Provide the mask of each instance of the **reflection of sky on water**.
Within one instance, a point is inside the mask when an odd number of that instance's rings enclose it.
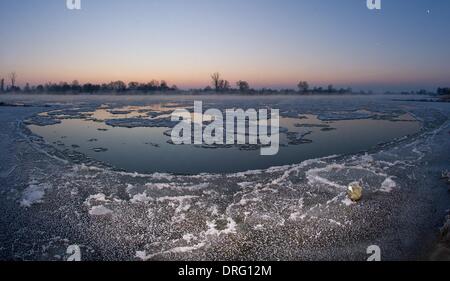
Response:
[[[406,114],[398,117],[396,121],[364,119],[323,122],[313,115],[303,115],[298,118],[284,117],[280,119],[280,127],[287,128],[289,132],[302,134],[312,132],[303,137],[313,142],[299,145],[288,145],[288,139],[285,132],[280,135],[281,146],[278,154],[274,156],[260,156],[260,149],[249,151],[240,150],[236,147],[212,149],[202,148],[191,145],[178,146],[167,143],[170,138],[163,133],[170,128],[132,128],[112,127],[98,121],[114,118],[149,118],[146,112],[160,112],[165,115],[169,108],[157,105],[143,107],[133,106],[112,109],[102,108],[88,114],[90,118],[80,119],[63,119],[61,124],[42,127],[36,126],[29,126],[34,133],[42,136],[50,143],[61,149],[72,149],[98,160],[108,163],[116,167],[130,171],[145,172],[162,172],[185,173],[212,172],[231,172],[265,168],[282,165],[298,163],[304,160],[338,154],[356,153],[373,147],[380,143],[390,141],[403,136],[416,133],[420,128],[420,122],[412,122],[412,117]],[[106,152],[95,152],[94,148],[107,148]],[[175,106],[169,110],[175,110]],[[159,116],[151,118],[162,118]]]

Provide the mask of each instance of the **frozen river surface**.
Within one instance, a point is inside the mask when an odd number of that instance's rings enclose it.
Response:
[[[67,258],[66,250],[69,245],[79,245],[84,260],[278,260],[363,260],[367,258],[366,250],[369,245],[380,245],[383,259],[412,259],[425,258],[448,208],[450,199],[445,182],[440,179],[441,171],[450,167],[450,108],[449,104],[394,101],[392,96],[331,96],[309,97],[281,96],[245,97],[133,96],[0,96],[0,102],[32,106],[0,106],[0,196],[2,217],[0,221],[0,259],[55,260]],[[163,118],[171,108],[192,106],[194,100],[202,100],[209,108],[279,108],[282,116],[283,142],[278,158],[262,160],[256,150],[233,147],[214,148],[174,146],[167,142],[168,138],[164,133],[172,127]],[[364,198],[358,204],[346,200],[346,186],[353,181],[360,181],[364,188]],[[177,165],[172,158],[163,156],[171,153],[194,163],[189,165]],[[163,120],[146,124],[129,121],[144,118],[140,114]],[[215,159],[213,167],[207,159]]]

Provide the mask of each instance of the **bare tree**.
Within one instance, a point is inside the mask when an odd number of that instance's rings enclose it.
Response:
[[[165,91],[170,89],[167,82],[165,80],[161,80],[160,85],[160,89],[163,91]]]
[[[244,92],[249,91],[250,87],[248,82],[246,81],[239,80],[236,84],[239,89],[239,91]]]
[[[217,73],[215,73],[211,75],[212,83],[216,91],[226,91],[230,89],[231,88],[230,83],[226,80],[221,79],[220,74],[216,72]]]
[[[26,92],[30,92],[31,90],[30,84],[28,83],[26,83],[24,90]]]
[[[308,82],[304,81],[301,81],[298,83],[298,87],[301,92],[305,93],[309,90],[309,86]]]
[[[337,91],[335,90],[333,85],[331,84],[329,85],[328,85],[327,89],[328,93],[333,93]]]
[[[4,79],[3,77],[0,81],[0,92],[4,92]]]
[[[222,91],[226,91],[230,89],[231,88],[230,83],[226,80],[222,80],[222,78],[219,82],[219,90]]]
[[[134,81],[128,83],[128,89],[132,91],[134,91],[138,89],[139,85],[139,83],[137,82],[132,82]]]
[[[212,83],[216,91],[219,91],[220,89],[220,83],[221,79],[220,78],[220,74],[218,72],[211,74]]]
[[[17,76],[16,72],[11,72],[9,75],[9,76],[11,83],[11,88],[13,89],[15,88],[15,84],[16,82]]]

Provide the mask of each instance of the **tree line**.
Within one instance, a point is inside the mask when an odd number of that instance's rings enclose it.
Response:
[[[75,80],[71,83],[64,82],[56,83],[48,83],[30,86],[27,82],[23,88],[17,86],[17,76],[16,72],[11,72],[8,76],[8,86],[5,78],[0,78],[0,92],[47,93],[60,93],[75,94],[88,93],[92,94],[101,93],[128,93],[174,92],[179,90],[175,84],[171,86],[164,80],[152,80],[146,83],[134,82],[125,83],[119,80],[108,83],[98,84],[88,83],[82,84]],[[191,89],[192,92],[243,93],[290,93],[295,92],[301,94],[354,94],[352,88],[336,88],[331,84],[326,87],[311,87],[307,81],[302,81],[298,82],[296,90],[290,89],[282,89],[276,90],[268,88],[253,89],[247,81],[240,80],[235,83],[235,87],[227,80],[223,79],[220,73],[216,72],[210,76],[211,84],[201,89]],[[438,88],[436,93],[440,95],[450,95],[450,88]],[[431,94],[425,90],[421,90],[417,92],[403,92],[403,94]],[[358,91],[357,94],[372,94],[372,92]]]
[[[437,94],[440,95],[450,95],[450,88],[448,87],[444,88],[438,88],[437,90]]]
[[[113,81],[109,83],[97,84],[90,83],[80,84],[76,79],[71,83],[64,82],[56,83],[48,83],[32,86],[28,83],[22,88],[16,85],[16,81],[17,77],[16,73],[12,73],[9,75],[10,79],[10,83],[7,87],[4,77],[0,79],[0,92],[20,92],[29,93],[33,92],[40,93],[92,93],[90,94],[105,92],[115,92],[119,93],[124,92],[144,92],[167,91],[174,91],[178,90],[176,85],[169,86],[167,82],[163,80],[161,81],[153,80],[147,83],[131,82],[127,84],[122,81]]]
[[[275,90],[268,88],[263,88],[259,90],[252,89],[247,81],[241,80],[236,81],[236,88],[232,88],[232,87],[228,80],[222,79],[221,74],[216,72],[211,75],[211,81],[212,87],[208,86],[202,90],[205,91],[228,92],[236,91],[244,93],[259,92],[292,92],[296,90],[291,89],[287,89]],[[297,92],[305,94],[312,93],[331,93],[329,94],[337,93],[344,94],[353,92],[351,88],[344,88],[336,89],[333,85],[329,85],[327,88],[319,87],[310,88],[308,81],[301,81],[297,84]]]

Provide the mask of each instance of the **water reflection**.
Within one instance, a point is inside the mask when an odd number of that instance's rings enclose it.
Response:
[[[134,172],[166,172],[188,174],[203,172],[224,173],[266,168],[275,166],[298,163],[303,160],[337,154],[353,153],[369,149],[380,143],[387,142],[403,136],[414,134],[420,130],[421,124],[407,113],[388,120],[372,118],[366,119],[323,121],[313,114],[299,115],[295,117],[281,117],[280,124],[282,131],[280,137],[281,145],[279,153],[273,156],[261,156],[259,150],[243,150],[236,146],[212,149],[193,145],[173,145],[168,142],[170,138],[167,134],[169,127],[144,127],[128,128],[107,126],[104,121],[109,119],[132,118],[167,118],[174,109],[186,107],[175,103],[146,106],[129,106],[117,108],[102,106],[91,112],[86,112],[80,117],[65,119],[63,112],[59,117],[63,121],[59,124],[44,126],[29,125],[30,129],[36,134],[40,135],[61,150],[74,150],[118,168]],[[59,116],[54,111],[53,116]]]

